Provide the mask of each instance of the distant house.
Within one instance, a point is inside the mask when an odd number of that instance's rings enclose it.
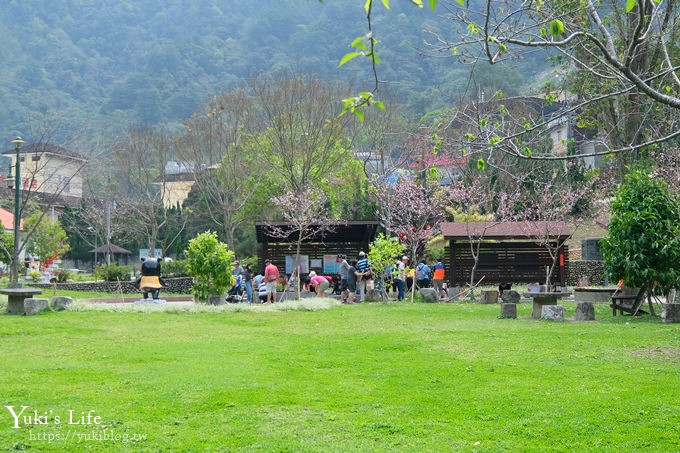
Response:
[[[64,206],[77,204],[83,196],[83,180],[81,171],[87,160],[81,155],[59,146],[45,143],[37,143],[23,146],[20,151],[21,171],[21,179],[19,183],[22,190],[35,194],[37,203],[59,210]],[[16,166],[16,154],[14,150],[7,150],[2,153],[5,160],[9,160],[12,168]],[[7,188],[9,182],[7,173],[0,176],[1,185]]]
[[[579,127],[575,112],[559,114],[559,110],[552,112],[552,117],[546,119],[554,154],[558,156],[564,156],[571,152],[576,155],[584,155],[593,153],[602,150],[603,146],[598,138],[598,133],[597,129]],[[584,165],[588,168],[598,168],[602,167],[604,163],[601,156],[587,156],[582,158]],[[562,110],[566,107],[566,103],[558,103],[563,106]]]
[[[166,209],[172,207],[181,206],[188,196],[196,180],[194,170],[194,164],[186,162],[175,162],[173,161],[166,164],[165,171],[163,194],[163,204]]]
[[[465,149],[468,144],[486,149],[490,138],[479,133],[481,121],[485,122],[491,136],[504,136],[522,133],[524,130],[536,127],[537,134],[532,136],[534,152],[543,153],[548,152],[555,156],[566,156],[569,152],[578,155],[594,153],[601,146],[597,129],[582,128],[578,124],[577,113],[569,111],[569,101],[561,100],[550,102],[541,97],[529,96],[519,96],[520,97],[494,99],[487,101],[467,104],[457,111],[447,126],[447,135],[451,138],[450,143],[460,143],[461,149]],[[589,156],[583,158],[584,164],[590,168],[602,166],[601,158]],[[539,138],[547,133],[549,140],[542,142]]]
[[[414,160],[409,166],[412,171],[423,171],[427,172],[430,168],[435,168],[440,176],[440,183],[443,185],[450,185],[463,174],[464,167],[468,165],[468,156],[454,153],[443,153],[441,152],[436,154],[432,153],[427,154],[423,159]]]

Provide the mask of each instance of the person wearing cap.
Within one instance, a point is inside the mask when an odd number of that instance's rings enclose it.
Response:
[[[348,275],[350,266],[343,254],[338,254],[336,258],[336,262],[339,263],[338,272],[340,278],[340,282],[341,302],[346,303],[348,299]]]
[[[356,269],[361,275],[357,282],[357,294],[361,302],[365,301],[367,282],[372,279],[372,274],[370,268],[370,264],[366,256],[366,252],[360,251],[358,260],[356,265]]]
[[[311,292],[316,292],[316,287],[312,284],[311,279],[316,276],[317,276],[316,272],[312,270],[309,273],[303,280],[303,290]]]
[[[245,272],[244,268],[240,265],[240,261],[236,260],[233,264],[234,268],[232,272],[232,276],[237,279],[240,275],[241,277]]]
[[[267,302],[275,303],[276,299],[277,288],[277,284],[279,277],[279,271],[277,266],[273,264],[271,260],[267,259],[265,263],[264,281],[267,287]]]

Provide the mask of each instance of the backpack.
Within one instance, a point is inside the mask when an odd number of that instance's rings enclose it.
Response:
[[[419,280],[424,280],[429,278],[430,269],[429,268],[426,264],[422,263],[420,263],[416,268],[416,279]]]

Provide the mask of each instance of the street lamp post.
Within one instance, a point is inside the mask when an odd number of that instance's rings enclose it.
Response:
[[[15,287],[19,287],[18,278],[19,269],[18,264],[19,252],[20,216],[20,193],[21,187],[20,152],[21,146],[26,142],[20,137],[18,136],[10,142],[15,145],[15,154],[16,158],[15,165],[14,188],[15,193],[14,206],[13,232],[14,234],[14,246],[10,279],[11,286]]]

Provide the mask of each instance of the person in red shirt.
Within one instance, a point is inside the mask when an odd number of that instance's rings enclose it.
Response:
[[[325,277],[314,274],[310,280],[310,286],[314,286],[316,293],[317,297],[324,297],[325,291],[329,288],[330,284],[329,280]]]
[[[277,283],[279,278],[279,271],[277,267],[268,258],[265,262],[264,281],[266,285],[267,289],[267,303],[272,302],[273,304],[276,300],[277,287]]]

